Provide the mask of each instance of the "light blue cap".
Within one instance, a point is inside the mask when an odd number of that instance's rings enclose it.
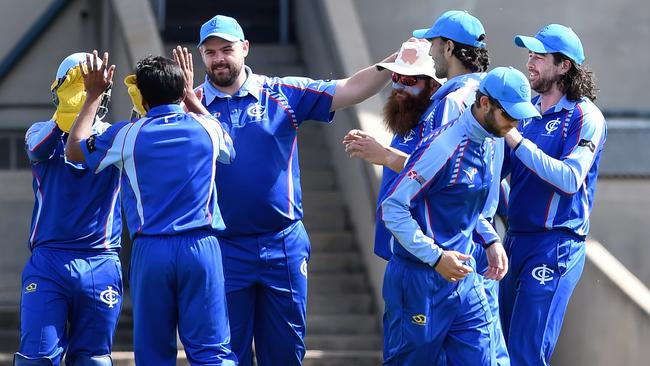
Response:
[[[572,60],[579,65],[583,63],[585,58],[582,43],[576,34],[571,28],[557,24],[550,24],[541,29],[534,37],[520,35],[514,36],[514,41],[517,46],[525,48],[533,52],[542,54],[551,53],[561,53]]]
[[[480,92],[498,101],[505,110],[508,115],[519,120],[527,118],[541,117],[538,111],[531,102],[531,89],[528,81],[524,74],[512,67],[497,67],[486,74],[486,75],[481,81],[479,87]]]
[[[479,20],[465,11],[451,10],[442,14],[434,23],[430,29],[421,29],[413,31],[413,36],[417,38],[428,39],[439,37],[447,38],[459,43],[479,48],[486,48],[486,43],[481,41],[481,36],[485,36],[485,31],[483,26]]]
[[[218,37],[230,42],[242,41],[245,39],[243,30],[239,24],[234,18],[222,15],[217,15],[206,22],[201,26],[200,33],[200,38],[199,47],[208,38],[214,36]]]

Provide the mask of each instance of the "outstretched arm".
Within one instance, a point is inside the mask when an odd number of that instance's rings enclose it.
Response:
[[[335,93],[333,99],[331,109],[333,111],[351,106],[359,103],[376,94],[386,86],[390,78],[391,72],[386,69],[379,71],[374,64],[357,72],[349,78],[338,80]],[[397,53],[394,53],[383,60],[382,62],[392,62],[396,59]]]
[[[85,64],[80,63],[80,67],[84,81],[84,84],[87,95],[80,112],[71,128],[65,150],[66,156],[69,160],[79,162],[84,162],[85,158],[80,145],[81,141],[90,137],[93,121],[103,93],[111,84],[115,68],[115,64],[108,67],[108,52],[104,52],[103,57],[102,64],[98,66],[98,53],[95,49],[91,58],[88,54]]]

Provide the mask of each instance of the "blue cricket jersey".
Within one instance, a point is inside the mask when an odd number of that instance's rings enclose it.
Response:
[[[509,231],[515,233],[531,233],[557,229],[571,232],[580,237],[585,237],[589,231],[589,218],[592,208],[597,179],[600,157],[607,134],[606,122],[600,110],[587,98],[576,101],[568,101],[565,95],[555,106],[544,112],[540,118],[528,119],[520,123],[518,128],[524,138],[521,144],[510,154],[509,165],[511,176],[510,206],[508,211]],[[533,104],[540,108],[539,96],[533,99]]]
[[[199,228],[222,230],[224,226],[217,202],[215,182],[217,173],[216,162],[229,163],[234,156],[231,138],[222,130],[218,121],[211,117],[186,112],[177,104],[156,106],[148,111],[147,115],[135,122],[123,122],[112,126],[102,134],[92,136],[88,139],[81,141],[81,147],[89,167],[98,173],[107,168],[118,167],[123,176],[122,187],[125,213],[131,237],[139,235],[171,235]]]
[[[223,125],[233,140],[237,158],[229,166],[220,166],[217,188],[219,195],[219,201],[226,227],[223,236],[253,235],[276,232],[301,219],[303,215],[297,145],[297,130],[304,120],[331,122],[334,114],[330,110],[337,81],[319,81],[301,77],[272,78],[255,74],[246,66],[247,79],[238,92],[232,96],[222,93],[207,80],[198,88],[203,88],[203,104]]]
[[[429,107],[423,114],[418,124],[406,137],[395,135],[390,146],[409,154],[413,151],[422,138],[449,121],[455,120],[469,107],[473,104],[480,81],[485,75],[484,73],[474,73],[455,76],[444,84],[432,95]],[[397,173],[388,168],[384,167],[380,190],[378,195],[375,231],[375,254],[387,260],[391,257],[394,238],[386,228],[381,218],[380,209],[386,193],[397,177]],[[492,190],[490,195],[476,233],[477,240],[484,244],[490,243],[500,238],[491,234],[495,232],[485,218],[489,219],[494,216],[493,207],[495,212],[499,199],[499,191]],[[504,143],[502,139],[498,139],[496,150],[495,161],[499,162],[503,160]],[[498,163],[498,170],[495,176],[499,176],[502,164]]]
[[[46,122],[37,122],[28,129],[25,140],[27,154],[31,164],[35,202],[32,218],[29,241],[30,249],[39,247],[85,251],[119,250],[122,226],[119,194],[120,190],[120,174],[118,169],[109,169],[96,176],[85,164],[73,163],[66,159],[64,150],[68,135],[59,129],[55,122],[51,120]],[[111,125],[98,121],[92,127],[94,133],[100,133]]]
[[[397,239],[393,254],[410,260],[423,262],[431,265],[435,264],[444,250],[454,250],[468,254],[473,246],[472,234],[486,201],[491,184],[496,140],[476,121],[470,109],[456,120],[448,123],[433,132],[423,140],[410,157],[407,164],[388,193],[381,206],[381,216],[386,226]]]
[[[381,210],[381,204],[387,192],[396,180],[399,174],[387,167],[383,167],[383,171],[380,189],[378,194],[377,205],[377,210],[375,228],[375,233],[374,250],[375,254],[387,260],[392,256],[394,242],[394,238],[390,232],[385,226],[380,214]],[[425,125],[424,123],[420,123],[403,136],[398,134],[394,135],[390,145],[392,147],[410,155],[423,138]]]
[[[456,76],[450,79],[441,86],[431,97],[431,103],[429,107],[422,116],[422,121],[426,124],[425,131],[425,136],[449,121],[455,120],[468,107],[472,105],[481,80],[485,75],[485,73],[471,73]]]

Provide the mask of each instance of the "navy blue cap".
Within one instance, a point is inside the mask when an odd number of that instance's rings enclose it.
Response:
[[[431,39],[438,37],[443,37],[454,41],[463,44],[479,48],[485,48],[486,44],[479,39],[486,34],[483,26],[479,20],[465,11],[451,10],[442,14],[434,23],[430,29],[421,29],[413,31],[413,36],[417,38]]]
[[[199,47],[208,38],[214,36],[218,37],[230,42],[242,41],[245,39],[243,31],[241,27],[235,19],[224,15],[217,15],[206,22],[201,26],[200,33],[200,38]]]
[[[497,67],[486,74],[486,76],[480,81],[479,89],[482,93],[491,97],[497,100],[505,110],[509,116],[519,120],[527,118],[540,117],[540,114],[531,102],[531,90],[529,82],[523,73],[511,67]]]
[[[517,46],[525,48],[533,52],[542,54],[559,52],[569,58],[579,65],[583,63],[585,58],[582,43],[576,34],[571,28],[557,24],[550,24],[541,29],[534,37],[519,35],[515,36],[514,41]]]

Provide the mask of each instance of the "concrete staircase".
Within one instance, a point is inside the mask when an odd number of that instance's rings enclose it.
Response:
[[[301,126],[299,149],[302,177],[303,199],[305,214],[304,221],[312,242],[312,248],[309,271],[308,321],[306,342],[308,350],[318,350],[325,356],[320,360],[313,354],[308,354],[304,365],[377,365],[381,363],[381,334],[377,312],[363,265],[346,216],[346,207],[336,183],[333,168],[330,163],[330,153],[324,140],[321,130],[328,127],[319,123],[308,122]]]

